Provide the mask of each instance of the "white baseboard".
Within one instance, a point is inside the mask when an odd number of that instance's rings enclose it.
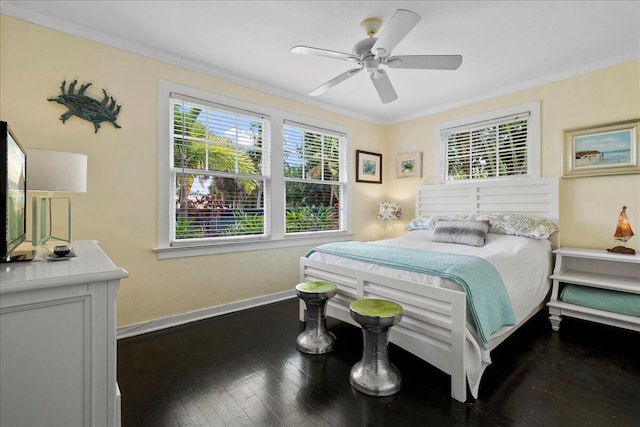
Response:
[[[295,290],[293,289],[277,293],[217,306],[170,316],[142,323],[124,326],[117,329],[117,339],[127,338],[193,322],[234,312],[268,304],[288,299],[295,297]]]

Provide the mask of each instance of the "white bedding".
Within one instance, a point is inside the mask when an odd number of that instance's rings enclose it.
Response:
[[[550,289],[550,277],[552,265],[551,243],[547,240],[538,240],[522,237],[489,233],[484,248],[457,244],[432,242],[433,230],[415,230],[396,238],[374,242],[381,245],[398,246],[416,249],[455,253],[478,256],[490,262],[496,269],[502,278],[511,302],[516,321],[516,326],[502,329],[492,336],[492,343],[501,335],[518,326],[536,310],[544,300]],[[438,277],[380,266],[324,253],[314,252],[309,259],[327,263],[433,286],[457,290],[461,290],[460,286],[449,280]],[[475,333],[472,317],[468,315],[467,341],[466,350],[469,363],[467,367],[467,377],[472,394],[477,397],[480,379],[484,370],[491,362],[489,351],[496,345],[490,343],[490,350],[483,350]]]

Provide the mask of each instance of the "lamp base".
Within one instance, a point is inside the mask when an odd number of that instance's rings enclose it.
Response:
[[[607,252],[618,253],[623,254],[634,255],[637,253],[634,249],[623,246],[615,246],[614,248],[608,249],[607,248]]]
[[[385,233],[385,238],[391,236],[389,237],[393,238],[397,237],[391,220],[387,220],[386,222]]]
[[[54,196],[50,194],[47,196],[33,196],[32,201],[32,245],[37,246],[41,245],[52,239],[70,243],[71,241],[71,198],[67,196]],[[52,219],[52,211],[58,212],[58,217],[62,217],[61,223],[67,222],[67,228],[61,230],[54,226]],[[55,234],[62,234],[62,237],[53,236],[54,232],[54,227],[57,231]],[[66,210],[66,219],[64,216]]]

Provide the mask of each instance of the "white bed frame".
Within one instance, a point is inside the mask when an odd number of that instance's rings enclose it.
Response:
[[[451,376],[451,396],[462,403],[467,400],[466,364],[464,347],[466,338],[466,296],[463,292],[421,285],[412,282],[327,264],[302,257],[300,261],[300,274],[302,281],[320,280],[335,282],[338,286],[338,293],[328,302],[327,315],[358,326],[351,318],[349,308],[351,301],[363,298],[378,298],[396,301],[403,306],[403,317],[400,323],[391,328],[390,341],[421,358]],[[483,213],[494,212],[526,214],[549,219],[558,224],[559,209],[558,178],[525,178],[513,180],[445,184],[421,186],[416,190],[416,217],[453,213]],[[495,348],[521,325],[517,325],[508,332],[490,341],[490,349]],[[300,319],[304,320],[302,305]],[[534,310],[526,320],[539,310]]]

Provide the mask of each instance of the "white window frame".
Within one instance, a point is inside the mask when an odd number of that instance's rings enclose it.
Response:
[[[319,128],[330,129],[346,135],[345,155],[349,157],[351,134],[350,129],[269,107],[227,97],[192,87],[159,79],[158,86],[158,223],[157,247],[153,249],[159,259],[163,259],[278,248],[319,244],[351,239],[350,188],[347,169],[340,179],[344,184],[343,226],[343,230],[299,233],[293,235],[285,233],[285,204],[282,137],[284,120],[302,123]],[[206,240],[176,245],[170,243],[171,211],[170,207],[174,200],[174,187],[171,182],[170,169],[172,160],[170,142],[170,100],[172,92],[196,99],[261,114],[270,118],[270,151],[263,154],[270,164],[265,168],[268,172],[265,191],[269,193],[271,205],[268,213],[265,199],[265,216],[270,218],[271,224],[270,235],[256,239],[243,236],[237,239]],[[346,158],[345,164],[350,164],[350,159]]]
[[[447,129],[465,127],[471,127],[480,122],[490,122],[501,118],[525,113],[529,113],[527,143],[527,175],[487,178],[482,180],[496,180],[530,178],[539,178],[541,174],[541,135],[540,100],[528,103],[491,112],[437,124],[434,130],[434,140],[436,144],[432,176],[433,182],[455,185],[455,183],[472,181],[475,179],[448,181],[446,167],[446,138],[441,137]]]

